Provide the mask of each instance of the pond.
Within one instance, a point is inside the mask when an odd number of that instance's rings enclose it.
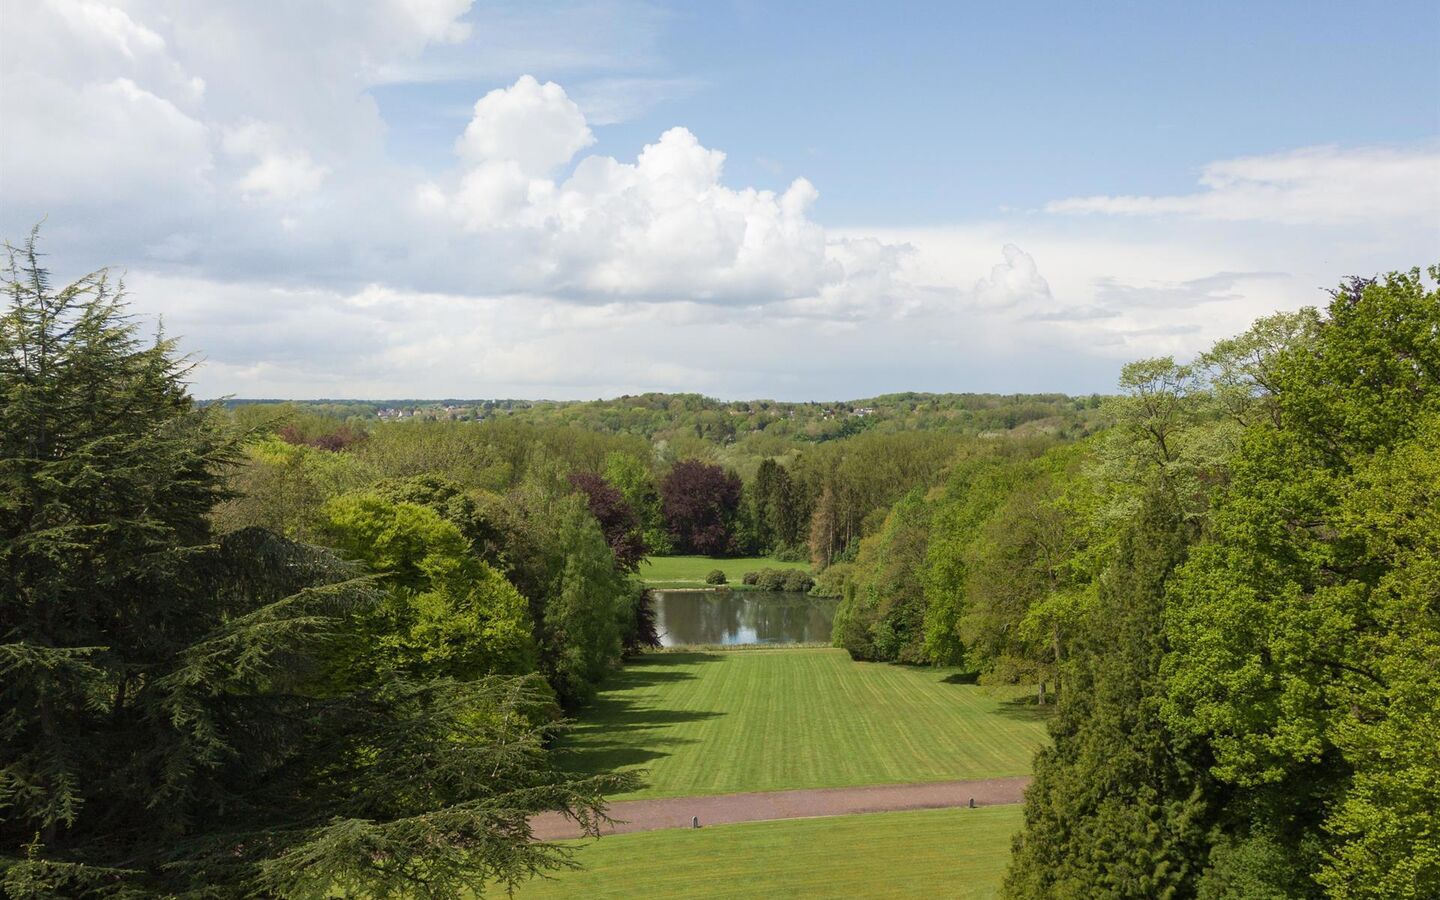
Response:
[[[837,600],[811,597],[803,593],[742,591],[656,590],[654,596],[657,623],[662,645],[666,647],[701,644],[725,645],[829,642]]]

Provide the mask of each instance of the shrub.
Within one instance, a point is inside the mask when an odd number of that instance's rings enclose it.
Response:
[[[813,591],[817,596],[838,597],[843,596],[844,586],[848,581],[852,580],[855,572],[855,566],[851,563],[836,563],[827,567],[816,577]]]
[[[807,592],[814,586],[814,579],[805,571],[798,569],[791,569],[784,572],[783,590],[791,592]]]
[[[727,577],[723,571],[719,569],[714,569],[708,573],[705,580],[708,585],[725,585],[727,582]]]
[[[759,589],[769,591],[779,591],[783,589],[785,575],[783,571],[767,568],[760,572],[757,579],[756,585]]]
[[[758,571],[750,571],[744,573],[742,576],[742,584],[750,586],[757,585],[760,574]]]

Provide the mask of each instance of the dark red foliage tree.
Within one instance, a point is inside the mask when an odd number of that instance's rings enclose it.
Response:
[[[343,423],[328,432],[315,435],[307,435],[305,430],[293,424],[288,424],[279,429],[278,436],[289,444],[309,446],[332,452],[340,452],[364,441],[366,437],[364,433],[353,428],[348,424]]]
[[[739,476],[720,467],[695,460],[682,460],[674,465],[661,484],[662,510],[667,529],[680,552],[718,556],[739,554],[739,546],[734,527],[741,499],[742,484]]]
[[[629,573],[637,572],[641,561],[648,551],[638,515],[619,490],[612,486],[601,476],[592,472],[574,472],[569,477],[570,483],[586,495],[589,509],[596,518],[615,557],[617,569]]]

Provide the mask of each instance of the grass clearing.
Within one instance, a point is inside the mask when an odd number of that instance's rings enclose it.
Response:
[[[640,570],[640,576],[647,585],[657,587],[705,587],[705,578],[711,570],[719,569],[725,573],[729,582],[738,585],[744,573],[766,568],[783,569],[800,569],[810,573],[814,570],[808,562],[785,562],[769,557],[718,559],[701,556],[672,556],[668,557],[649,557]]]
[[[1000,689],[963,683],[957,670],[853,662],[844,650],[826,648],[724,652],[676,652],[648,654],[626,666],[608,682],[593,705],[579,713],[576,729],[564,745],[566,765],[584,773],[616,768],[646,768],[647,787],[613,799],[627,799],[1028,775],[1034,751],[1045,743],[1044,711],[1024,702],[1028,689]]]
[[[843,897],[988,898],[996,896],[1010,855],[1010,841],[1022,823],[1022,808],[1019,804],[968,809],[949,809],[786,820],[637,833],[573,843],[581,869],[525,884],[516,893],[521,899],[567,897]]]

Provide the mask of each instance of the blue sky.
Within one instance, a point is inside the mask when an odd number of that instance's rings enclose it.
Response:
[[[660,99],[631,121],[597,127],[597,152],[623,156],[675,123],[728,152],[727,173],[733,182],[780,188],[798,173],[823,187],[814,217],[827,224],[934,224],[1040,205],[1057,196],[1098,193],[1176,193],[1191,188],[1199,167],[1215,159],[1271,153],[1308,145],[1417,141],[1440,131],[1440,65],[1435,62],[1434,34],[1440,33],[1440,6],[1431,2],[1358,5],[1351,3],[716,3],[683,4],[637,16],[631,64],[532,66],[530,75],[579,88],[589,81],[627,77],[661,82]],[[463,123],[476,96],[514,81],[510,74],[381,87],[374,93],[389,124],[392,152],[436,168],[450,165],[456,121]],[[484,13],[469,16],[483,28]]]
[[[1194,353],[1271,311],[1318,303],[1339,277],[1436,262],[1440,245],[1440,67],[1433,61],[1440,7],[1433,3],[985,3],[489,3],[464,0],[368,0],[261,5],[235,0],[0,0],[0,230],[12,240],[46,216],[45,246],[62,275],[106,264],[124,268],[139,314],[159,318],[203,359],[194,388],[201,396],[599,396],[653,389],[792,399],[854,397],[892,390],[1108,390],[1126,359]]]

